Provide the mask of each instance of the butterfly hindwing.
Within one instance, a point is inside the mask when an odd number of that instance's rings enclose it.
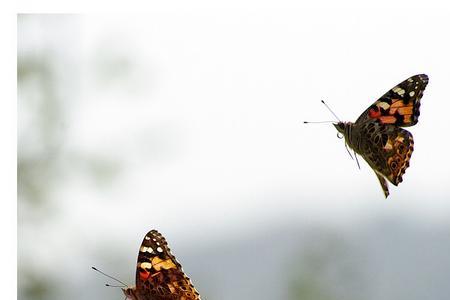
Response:
[[[411,77],[405,80],[387,92],[372,105],[359,117],[355,123],[360,123],[375,120],[382,124],[390,124],[402,127],[413,126],[418,122],[418,118],[420,114],[420,101],[423,95],[423,93],[428,83],[428,76],[424,74],[420,74]]]
[[[396,186],[402,181],[402,177],[409,165],[409,161],[411,157],[414,147],[414,143],[412,134],[406,130],[396,126],[380,124],[376,122],[368,122],[359,128],[361,135],[365,137],[361,142],[361,149],[360,154],[377,174],[383,176]],[[382,184],[380,179],[380,182],[386,195],[386,187]]]
[[[157,230],[151,230],[144,238],[139,251],[136,276],[136,292],[138,300],[161,300],[166,299],[189,300],[199,300],[200,296],[192,284],[190,280],[184,273],[181,266],[172,254],[164,237]]]

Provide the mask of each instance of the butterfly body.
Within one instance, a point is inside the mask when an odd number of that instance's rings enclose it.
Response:
[[[192,284],[190,280],[184,273],[181,266],[172,254],[164,237],[157,230],[152,230],[145,236],[140,248],[137,263],[136,282],[136,286],[122,289],[127,299],[136,300],[201,300],[200,296]]]
[[[424,74],[420,74],[411,77],[391,89],[366,110],[354,123],[350,122],[340,122],[333,124],[338,131],[344,136],[346,144],[358,154],[363,157],[376,174],[386,198],[389,194],[388,186],[386,179],[396,186],[403,180],[402,177],[409,165],[409,161],[411,157],[414,147],[414,143],[412,133],[400,127],[414,126],[418,121],[420,102],[424,90],[428,82],[428,76]]]

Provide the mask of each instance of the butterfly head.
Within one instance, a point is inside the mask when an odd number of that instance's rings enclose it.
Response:
[[[134,287],[129,287],[125,288],[122,288],[122,290],[126,297],[126,299],[137,300],[138,300],[136,293],[136,288]]]
[[[340,139],[345,139],[345,143],[347,147],[348,144],[350,147],[353,147],[351,140],[351,134],[354,123],[350,122],[343,122],[339,121],[339,122],[333,124],[337,131],[337,137]]]
[[[340,122],[336,123],[333,123],[334,126],[340,134],[345,135],[345,131],[347,124],[344,122]]]

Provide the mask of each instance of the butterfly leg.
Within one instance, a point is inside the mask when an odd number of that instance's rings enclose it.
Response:
[[[361,169],[360,166],[357,156],[356,152],[354,150],[354,155],[356,159],[357,164],[359,169]]]
[[[386,198],[390,195],[389,194],[388,184],[385,178],[381,175],[376,172],[375,173],[378,179],[383,190],[384,194]]]
[[[352,159],[353,161],[354,159],[350,152],[348,148],[347,143],[345,143],[345,146],[348,153]]]
[[[354,154],[354,158],[355,157],[354,159],[351,153],[348,148],[347,144],[345,144],[346,149],[348,153],[352,159],[353,160],[355,160],[355,158],[359,169],[361,169],[360,166],[357,156],[356,152],[354,151],[353,150]]]

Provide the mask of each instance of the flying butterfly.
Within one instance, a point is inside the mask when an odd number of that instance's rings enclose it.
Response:
[[[333,124],[339,133],[345,138],[345,143],[356,153],[363,157],[376,174],[386,198],[388,197],[389,193],[387,180],[396,186],[403,181],[402,177],[408,167],[414,147],[414,143],[412,133],[400,127],[408,127],[417,124],[420,113],[420,101],[429,80],[426,74],[418,74],[407,79],[397,85],[386,93],[361,114],[355,123],[339,121]]]

